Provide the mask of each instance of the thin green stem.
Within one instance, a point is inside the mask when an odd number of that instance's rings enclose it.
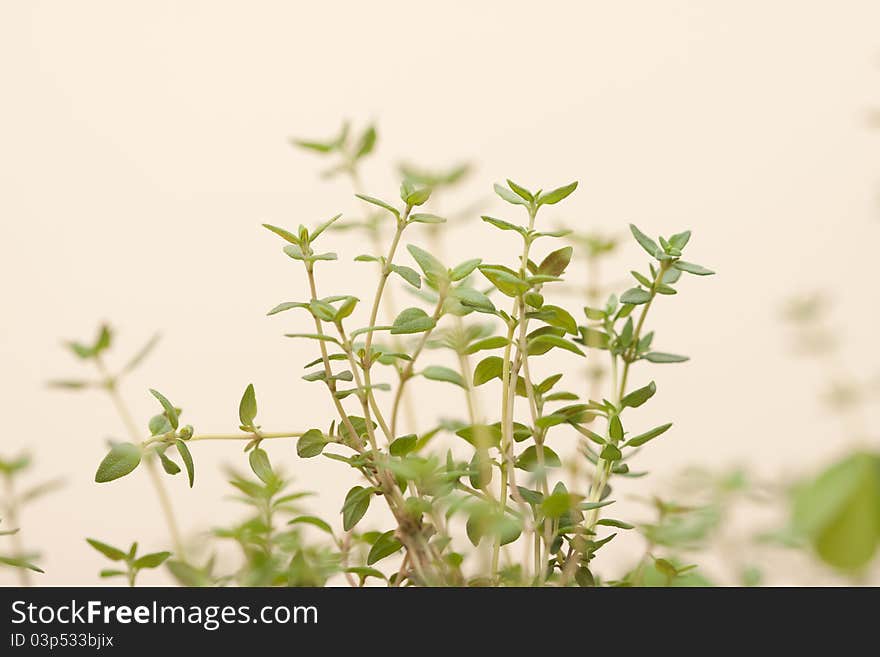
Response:
[[[366,386],[362,378],[352,348],[351,343],[343,327],[342,322],[339,321],[335,323],[342,342],[342,347],[350,365],[357,390],[357,396],[362,408],[366,422],[365,422],[369,440],[374,450],[378,449],[375,433],[372,424],[370,401],[373,397],[371,391],[371,384],[369,378],[366,379]],[[379,412],[376,417],[386,436],[386,439],[390,440],[386,423]]]
[[[389,250],[384,263],[372,304],[368,326],[375,327],[379,308],[384,290],[388,279],[392,271],[391,266],[411,209],[411,206],[407,206],[402,217],[399,221],[390,245]],[[372,365],[373,360],[371,350],[373,335],[373,330],[367,333],[365,341],[365,368],[369,369]]]
[[[336,395],[336,388],[335,381],[332,377],[332,372],[325,340],[319,340],[319,347],[325,374],[325,381],[338,414],[341,420],[348,431],[352,443],[356,444],[358,440],[358,435],[341,402]],[[317,299],[317,293],[315,279],[313,269],[309,263],[306,263],[306,269],[312,301]],[[323,336],[324,332],[321,322],[317,317],[313,317],[317,334]]]
[[[304,432],[259,432],[259,434],[246,433],[244,434],[196,434],[185,442],[190,442],[208,440],[251,440],[258,438],[262,440],[290,438],[297,438],[302,436]]]
[[[433,330],[433,328],[423,332],[410,359],[399,375],[399,384],[396,391],[392,406],[391,416],[391,432],[395,437],[400,404],[404,396],[406,385],[413,376],[415,364],[425,347]],[[435,325],[439,320],[443,313],[443,308],[445,301],[445,294],[441,293],[438,302],[432,315]]]
[[[20,530],[20,505],[14,485],[13,477],[9,474],[4,476],[5,493],[7,500],[5,507],[7,517],[5,519],[11,529],[19,530],[9,536],[13,552],[13,558],[21,559],[25,559],[25,553]],[[21,586],[28,587],[32,585],[30,570],[26,568],[16,568],[17,573]]]
[[[508,324],[507,342],[504,352],[502,366],[502,415],[501,420],[502,432],[500,448],[501,456],[500,466],[501,474],[499,500],[502,511],[506,505],[508,487],[509,453],[512,442],[512,427],[508,421],[511,408],[509,401],[510,389],[508,382],[510,375],[510,360],[511,350],[514,334],[515,326],[512,322]],[[500,554],[500,536],[495,536],[493,545],[491,572],[493,576],[497,574]]]

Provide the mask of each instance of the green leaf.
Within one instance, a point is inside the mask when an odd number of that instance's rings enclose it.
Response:
[[[160,460],[161,464],[165,472],[171,475],[177,475],[180,471],[180,467],[176,463],[166,456],[165,452],[156,450]]]
[[[571,261],[573,251],[572,247],[568,246],[554,251],[547,255],[538,267],[538,273],[543,275],[556,276],[561,276]]]
[[[300,245],[287,245],[282,248],[284,253],[293,259],[302,261],[306,261],[308,257],[301,247]]]
[[[600,453],[600,457],[606,461],[616,461],[622,459],[622,453],[618,447],[610,443],[606,443]]]
[[[390,267],[391,271],[395,272],[400,276],[408,283],[417,289],[421,288],[421,277],[415,270],[407,266],[392,264]]]
[[[551,205],[559,202],[567,197],[574,192],[578,185],[577,180],[567,185],[539,195],[537,202],[539,206],[546,204]]]
[[[534,292],[529,292],[523,297],[527,305],[536,309],[540,309],[544,303],[544,298],[541,294]]]
[[[584,357],[584,354],[577,346],[565,339],[559,336],[551,334],[543,334],[529,340],[528,347],[529,353],[532,354],[532,346],[547,346],[560,348]]]
[[[285,311],[296,308],[308,308],[309,304],[302,302],[282,302],[271,309],[267,312],[267,316],[269,316]]]
[[[580,342],[588,347],[602,349],[608,349],[610,340],[609,336],[605,333],[596,329],[585,327],[580,327],[581,338]]]
[[[298,237],[285,229],[269,224],[262,224],[262,226],[294,245],[299,245],[300,241]]]
[[[508,268],[496,265],[481,265],[478,269],[498,290],[507,296],[512,297],[516,297],[528,291],[531,287],[529,283],[523,280],[514,272]]]
[[[240,401],[239,410],[239,417],[242,426],[251,427],[257,414],[257,404],[253,384],[248,384]]]
[[[320,234],[321,234],[336,222],[343,215],[337,214],[328,220],[319,225],[311,234],[308,238],[309,242],[314,242]]]
[[[509,203],[517,205],[528,205],[528,202],[517,195],[508,189],[496,183],[494,186],[494,190],[498,196]]]
[[[622,529],[627,530],[632,529],[635,527],[628,523],[622,521],[609,518],[603,518],[596,521],[596,525],[608,526]]]
[[[306,333],[292,333],[288,334],[285,334],[285,337],[296,338],[313,339],[322,341],[331,342],[340,346],[342,346],[337,339],[331,336],[326,335],[322,334]]]
[[[831,466],[812,481],[802,485],[795,490],[792,521],[794,528],[809,540],[813,548],[822,560],[834,567],[844,571],[855,572],[863,569],[872,561],[880,544],[880,457],[872,453],[857,452]]]
[[[343,572],[355,574],[359,576],[361,583],[369,577],[373,577],[387,581],[387,577],[377,569],[361,566],[354,566],[343,569]]]
[[[629,347],[632,342],[634,335],[634,327],[633,322],[631,317],[629,317],[626,322],[619,336],[621,345],[626,348]]]
[[[426,251],[414,245],[408,245],[407,249],[424,274],[427,282],[434,287],[447,279],[447,269],[438,259]]]
[[[160,402],[171,425],[173,429],[177,429],[179,425],[179,418],[177,410],[169,401],[169,400],[156,390],[150,389],[150,393]]]
[[[449,277],[451,281],[457,281],[462,280],[471,274],[481,263],[481,259],[470,259],[458,265],[450,271]]]
[[[336,309],[330,304],[320,300],[314,300],[309,303],[309,310],[314,317],[325,322],[333,322],[336,315]]]
[[[484,425],[480,424],[463,427],[457,430],[455,434],[465,440],[472,445],[479,448],[485,449],[489,447],[500,445],[501,433],[500,422],[493,425]]]
[[[139,465],[141,458],[141,448],[131,443],[125,442],[115,444],[101,462],[95,475],[95,482],[100,483],[105,483],[122,477],[132,472]]]
[[[519,196],[526,201],[531,202],[534,200],[534,195],[529,191],[525,188],[517,184],[510,179],[507,179],[508,186]]]
[[[250,451],[249,458],[249,464],[252,470],[260,480],[267,484],[273,483],[276,478],[274,473],[267,453],[261,448],[257,447]]]
[[[416,434],[409,434],[395,439],[389,446],[389,451],[392,456],[404,456],[415,449],[417,447],[418,437]]]
[[[621,400],[621,407],[638,407],[642,405],[656,393],[656,385],[652,380],[648,385],[633,391],[624,396]]]
[[[355,196],[360,199],[374,205],[382,208],[393,214],[396,218],[400,218],[400,211],[380,199],[362,194],[356,194]]]
[[[521,486],[516,486],[522,498],[529,504],[533,506],[539,505],[543,502],[544,498],[543,494],[541,492],[525,488]]]
[[[535,424],[538,429],[547,429],[554,426],[568,422],[568,418],[562,414],[554,413],[537,418]]]
[[[428,213],[414,213],[409,216],[409,221],[412,222],[430,224],[435,224],[446,223],[446,219],[437,215]]]
[[[399,314],[395,320],[390,331],[393,335],[419,333],[433,329],[437,322],[423,310],[415,307],[411,307],[406,309]]]
[[[528,313],[528,317],[538,319],[548,324],[562,329],[571,334],[578,335],[578,329],[576,320],[564,309],[558,306],[549,304],[544,304],[539,311]]]
[[[615,500],[604,500],[599,502],[583,502],[578,504],[577,508],[585,511],[592,510],[604,507],[613,504]]]
[[[168,419],[163,413],[152,417],[149,422],[148,426],[150,431],[151,436],[162,435],[174,431]]]
[[[634,270],[633,269],[630,273],[637,281],[639,283],[646,288],[651,288],[653,284],[651,280],[642,274]]]
[[[659,246],[649,237],[637,228],[634,224],[630,224],[630,229],[636,240],[649,255],[656,258],[662,252]]]
[[[304,515],[295,518],[289,521],[287,525],[304,524],[308,524],[316,527],[328,534],[332,536],[333,535],[333,531],[330,525],[320,517]]]
[[[133,562],[133,567],[137,569],[151,568],[155,568],[161,565],[171,556],[171,552],[163,551],[154,553],[147,554],[140,557]]]
[[[422,376],[428,379],[436,381],[448,382],[463,388],[468,389],[460,374],[447,367],[439,366],[429,366],[422,371]]]
[[[503,370],[503,359],[498,356],[489,356],[479,362],[474,371],[473,386],[479,386],[495,378],[501,378]]]
[[[322,431],[318,429],[311,429],[307,431],[298,439],[296,449],[299,456],[303,458],[309,458],[317,456],[321,454],[328,441],[326,439]]]
[[[460,286],[452,291],[451,296],[457,300],[463,306],[480,312],[489,313],[495,313],[496,309],[491,300],[484,294],[471,288]]]
[[[368,510],[373,489],[360,486],[354,486],[347,494],[342,508],[343,524],[344,531],[349,531],[353,529]]]
[[[676,249],[681,250],[686,246],[689,241],[691,236],[691,230],[687,230],[680,233],[675,234],[670,237],[669,242],[670,246]]]
[[[621,303],[636,305],[644,304],[651,300],[651,294],[646,290],[639,288],[630,288],[621,295],[620,300]]]
[[[335,322],[339,322],[352,314],[359,300],[355,297],[349,295],[340,305],[335,314],[333,320]]]
[[[359,139],[355,153],[355,159],[360,159],[371,153],[374,149],[377,138],[377,133],[374,125],[369,125]]]
[[[526,235],[526,229],[518,225],[489,216],[482,216],[481,219],[485,222],[501,230],[508,231],[514,231],[524,236]]]
[[[159,334],[154,334],[148,341],[123,367],[121,371],[126,373],[134,370],[152,351],[158,343],[161,337]]]
[[[113,561],[117,561],[124,560],[127,556],[126,552],[94,539],[88,538],[86,540],[89,545],[102,554]]]
[[[660,352],[650,352],[644,355],[644,359],[654,363],[676,363],[688,361],[690,357],[679,355]]]
[[[644,433],[638,435],[628,440],[626,444],[628,446],[635,447],[640,446],[657,437],[666,432],[672,425],[672,423],[668,423],[654,428]]]
[[[505,347],[508,343],[508,341],[505,337],[499,336],[493,336],[471,343],[464,352],[467,356],[478,352],[484,350],[496,349]]]
[[[395,553],[402,549],[402,544],[394,535],[394,530],[389,530],[378,537],[368,554],[367,561],[368,566],[374,564],[382,559]]]
[[[82,380],[50,380],[47,384],[50,388],[72,390],[80,390],[88,387],[94,385],[88,381]]]
[[[609,423],[609,436],[613,441],[618,442],[623,439],[624,433],[622,423],[618,415],[611,416]]]
[[[324,154],[332,152],[338,148],[339,144],[337,140],[329,142],[323,142],[294,139],[290,139],[291,143],[304,149],[313,151]]]
[[[563,490],[555,491],[544,499],[541,505],[541,510],[544,516],[550,518],[559,518],[565,515],[572,509],[574,501],[571,494]]]
[[[715,272],[700,265],[679,260],[678,260],[673,263],[673,267],[678,270],[700,276],[713,275]]]
[[[426,187],[412,191],[402,200],[409,206],[419,206],[425,203],[430,197],[432,188]]]
[[[181,440],[176,440],[175,444],[186,469],[190,488],[192,488],[194,484],[194,463],[190,452],[186,444]]]
[[[525,449],[517,459],[515,464],[517,468],[532,472],[537,470],[539,466],[538,461],[537,445],[531,445]],[[550,448],[546,446],[542,446],[544,462],[544,467],[561,467],[561,461],[558,455]]]

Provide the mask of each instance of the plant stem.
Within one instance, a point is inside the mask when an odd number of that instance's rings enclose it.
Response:
[[[366,379],[366,386],[362,380],[349,338],[348,338],[341,321],[337,321],[336,326],[342,342],[342,347],[348,359],[356,386],[358,390],[357,396],[362,408],[366,422],[366,426],[371,445],[375,451],[378,449],[377,443],[372,425],[370,401],[373,397],[371,393],[371,384],[369,378]],[[380,413],[376,415],[377,420],[388,440],[389,434],[385,422]]]
[[[157,496],[177,557],[182,561],[186,560],[185,550],[171,500],[166,488],[152,459],[146,459],[145,466]],[[143,442],[132,415],[119,392],[117,380],[109,374],[102,360],[98,357],[96,361],[99,372],[105,380],[105,387],[133,442],[139,444]]]
[[[13,558],[25,559],[25,555],[20,528],[20,511],[18,498],[15,490],[12,476],[8,474],[4,477],[5,493],[8,501],[6,507],[7,521],[11,529],[16,529],[20,530],[9,536],[13,552]],[[17,572],[20,584],[24,587],[28,587],[32,585],[30,570],[26,568],[14,568]]]
[[[408,428],[412,432],[416,432],[417,426],[415,412],[411,398],[407,395],[403,395],[403,408]],[[363,188],[356,162],[352,162],[346,169],[351,181],[355,194],[363,194]],[[367,228],[377,254],[382,251],[381,236],[378,225],[368,223]],[[391,317],[397,316],[391,288],[383,295],[383,300],[386,314]],[[402,343],[397,335],[391,335],[391,345],[397,352],[402,351]],[[377,416],[377,421],[381,414],[375,401],[371,399],[374,412]],[[367,371],[364,378],[369,381],[371,375]]]
[[[501,469],[500,496],[499,500],[502,513],[506,505],[508,485],[508,455],[512,442],[512,426],[508,421],[508,415],[512,410],[509,402],[510,388],[508,381],[510,374],[510,356],[515,326],[511,321],[508,325],[507,342],[505,347],[502,365],[502,416],[501,420],[502,432],[500,448],[501,454],[500,471]],[[493,576],[497,574],[500,554],[500,536],[495,536],[493,544],[493,548],[491,572]]]
[[[376,322],[381,301],[384,289],[391,272],[391,265],[410,212],[412,207],[407,205],[403,215],[399,220],[386,257],[374,297],[369,320],[368,326],[372,327],[376,326]],[[373,330],[367,333],[365,341],[365,368],[368,369],[372,366],[372,356],[371,349],[373,334]]]
[[[249,433],[241,434],[202,434],[194,435],[185,442],[191,442],[205,440],[252,440],[257,437],[261,440],[270,439],[297,438],[303,435],[303,432],[271,432],[267,433],[261,432],[258,435]]]
[[[520,367],[527,357],[526,337],[528,324],[524,294],[516,297],[512,316],[514,319],[509,325],[507,340],[502,368],[502,379],[504,387],[502,414],[502,465],[510,461],[502,470],[502,500],[506,499],[506,492],[509,485],[511,495],[523,507],[528,508],[516,488],[514,466],[511,452],[513,443],[513,427],[515,411],[516,386]],[[523,248],[519,273],[521,278],[526,279],[527,267],[532,240],[531,233],[534,227],[537,208],[530,206],[528,211],[529,215],[528,233],[524,238]],[[517,348],[516,363],[511,363],[511,350],[515,327],[520,331],[516,344]],[[493,555],[493,575],[496,571],[497,557],[500,547],[496,545]],[[543,449],[537,449],[539,468],[543,468]],[[533,394],[529,402],[535,401]],[[500,537],[495,540],[500,544]],[[528,570],[528,563],[523,566]]]
[[[491,465],[488,455],[488,450],[490,446],[490,440],[484,425],[484,420],[479,408],[479,402],[473,384],[469,360],[466,354],[458,351],[458,358],[461,375],[465,385],[465,395],[468,411],[468,415],[471,426],[476,427],[474,436],[477,447],[476,453],[480,475],[480,482],[488,482]],[[494,506],[498,503],[488,483],[484,483],[481,490]],[[461,325],[461,319],[457,318],[459,325]]]
[[[324,340],[319,340],[319,347],[325,374],[325,381],[338,414],[341,420],[348,431],[352,444],[357,443],[358,439],[358,435],[341,402],[336,395],[336,386],[335,382],[332,378],[332,371],[330,365],[327,348]],[[317,300],[317,293],[315,279],[313,269],[310,263],[306,263],[305,266],[312,300]],[[323,336],[324,332],[321,322],[317,317],[313,317],[317,333]]]
[[[396,429],[400,403],[403,398],[406,385],[413,375],[415,363],[418,358],[425,347],[433,330],[433,328],[422,333],[418,343],[411,356],[411,359],[400,373],[399,378],[399,384],[397,388],[393,402],[391,414],[391,434],[396,437]],[[441,294],[432,317],[436,325],[443,313],[443,307],[445,300],[445,294]]]

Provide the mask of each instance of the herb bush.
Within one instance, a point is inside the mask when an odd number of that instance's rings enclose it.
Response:
[[[650,308],[676,294],[686,278],[710,275],[713,271],[682,258],[692,236],[687,230],[654,240],[632,224],[629,231],[646,256],[631,273],[633,283],[607,296],[597,280],[588,280],[588,306],[565,307],[544,301],[561,284],[575,254],[570,240],[583,247],[592,277],[598,278],[598,259],[614,247],[614,241],[544,225],[545,208],[564,202],[578,187],[577,182],[535,191],[509,180],[493,189],[510,207],[504,219],[486,215],[471,229],[482,238],[513,237],[517,246],[504,262],[460,261],[434,256],[445,218],[428,210],[437,190],[449,188],[468,172],[466,165],[441,174],[403,165],[399,198],[361,193],[359,167],[376,145],[376,130],[370,127],[355,137],[346,126],[338,137],[325,142],[297,141],[297,145],[333,160],[327,175],[349,175],[369,215],[355,225],[336,217],[296,228],[265,224],[301,276],[301,285],[267,314],[298,315],[290,339],[309,341],[315,351],[303,381],[326,388],[330,414],[322,424],[281,430],[260,425],[257,390],[247,384],[238,407],[239,430],[226,434],[202,434],[184,421],[180,406],[155,389],[156,414],[145,423],[132,418],[119,391],[120,380],[140,363],[157,343],[153,339],[118,370],[105,363],[114,335],[105,325],[92,343],[67,343],[76,357],[95,366],[98,379],[56,381],[54,385],[68,389],[99,388],[111,398],[130,435],[126,442],[112,442],[94,477],[103,486],[141,469],[150,477],[167,522],[170,542],[166,551],[139,554],[137,543],[124,550],[89,537],[89,543],[113,563],[100,576],[117,577],[133,585],[140,570],[165,565],[184,585],[320,585],[344,582],[356,587],[374,581],[392,586],[554,586],[646,583],[644,565],[618,581],[603,577],[590,566],[596,553],[633,525],[614,517],[613,481],[642,474],[629,470],[634,457],[671,428],[671,423],[648,427],[634,411],[653,399],[658,384],[632,385],[634,371],[688,359],[662,350],[649,324]],[[214,529],[215,539],[235,541],[243,556],[239,567],[223,573],[213,559],[197,562],[188,554],[163,477],[184,476],[194,486],[196,442],[241,440],[252,476],[234,473],[230,483],[250,509],[249,516],[237,525]],[[360,482],[347,491],[339,520],[316,517],[303,508],[303,496],[271,462],[265,441],[293,447],[300,459],[326,458],[354,471]],[[322,269],[340,266],[332,245],[335,229],[365,229],[373,251],[353,258],[375,273],[374,295],[364,300],[322,285]],[[412,433],[412,381],[419,377],[460,389],[460,407],[445,409],[430,429]],[[585,367],[588,382],[569,386],[542,362],[551,351]],[[669,582],[690,569],[648,554],[650,570]],[[363,526],[368,507],[379,504],[389,510],[387,526]],[[397,309],[388,294],[392,286],[408,287],[416,301]],[[450,351],[457,367],[434,365],[428,356],[435,348]],[[566,464],[557,451],[576,440],[579,447]],[[499,404],[483,409],[484,390],[494,387]],[[585,481],[565,475],[587,468]]]

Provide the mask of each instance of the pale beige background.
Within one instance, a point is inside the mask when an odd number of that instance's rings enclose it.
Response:
[[[880,101],[880,4],[873,2],[265,2],[52,2],[5,0],[0,5],[0,219],[2,223],[0,359],[4,455],[32,445],[42,476],[66,475],[67,489],[31,509],[25,520],[27,543],[46,550],[44,583],[91,583],[101,562],[81,539],[88,534],[116,543],[138,538],[147,549],[164,546],[164,528],[142,473],[103,488],[91,482],[106,437],[123,434],[110,405],[97,394],[64,396],[44,389],[47,378],[78,374],[80,366],[58,344],[62,337],[89,337],[102,318],[118,325],[119,359],[160,328],[164,343],[123,391],[144,420],[155,408],[145,389],[156,386],[185,408],[187,419],[203,431],[234,430],[238,397],[247,381],[256,383],[265,428],[302,428],[328,416],[323,389],[298,381],[308,350],[280,337],[302,318],[263,316],[275,302],[303,297],[302,277],[260,221],[289,225],[359,209],[344,182],[317,182],[319,161],[286,145],[287,135],[330,136],[342,118],[380,121],[380,148],[365,175],[369,191],[391,198],[396,187],[391,164],[403,157],[438,165],[473,157],[479,168],[462,197],[483,197],[505,175],[537,188],[581,180],[577,194],[547,215],[585,228],[622,229],[631,219],[653,234],[693,227],[692,258],[718,269],[714,280],[687,280],[680,296],[657,308],[658,345],[693,356],[689,365],[655,371],[661,391],[643,421],[675,419],[677,429],[640,460],[658,474],[636,485],[645,490],[687,464],[750,463],[765,474],[801,472],[844,446],[846,438],[813,401],[821,382],[813,365],[792,360],[778,316],[781,300],[806,287],[833,287],[851,366],[858,368],[876,351],[879,137],[866,129],[865,112]],[[215,501],[228,492],[216,465],[242,461],[235,445],[198,445],[198,484],[192,492],[178,479],[172,487],[185,526],[201,529],[235,515],[237,507]],[[298,460],[289,444],[272,446],[272,458],[294,472],[300,485],[326,494],[318,509],[335,515],[351,479],[335,463]],[[510,257],[512,243],[471,222],[448,247],[464,257]],[[322,268],[336,281],[365,270],[349,262],[364,246],[346,237],[338,244],[342,263]],[[643,257],[629,244],[618,261],[621,273]],[[492,212],[513,215],[492,200]],[[436,403],[458,402],[451,392]]]

